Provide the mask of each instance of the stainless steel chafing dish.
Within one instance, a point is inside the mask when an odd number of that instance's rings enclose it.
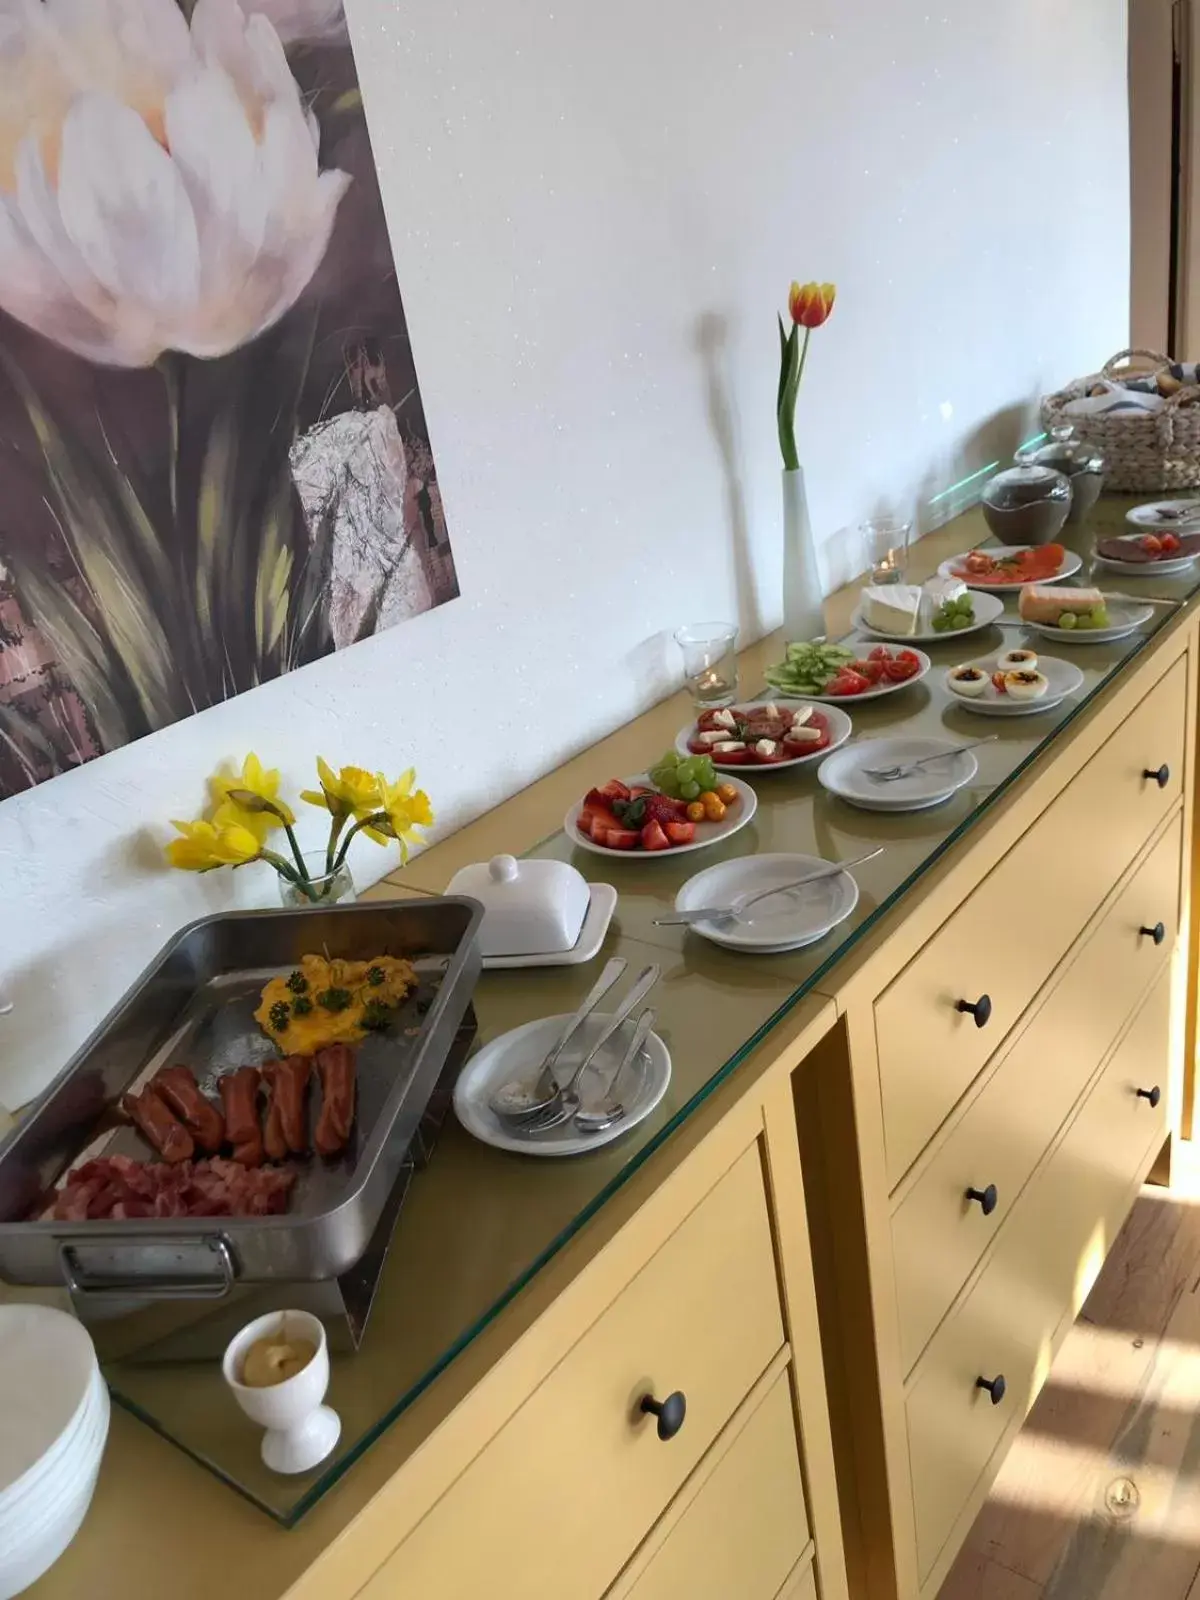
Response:
[[[361,1259],[402,1173],[414,1136],[465,1014],[480,972],[478,929],[483,909],[471,899],[450,897],[297,910],[232,913],[201,919],[173,938],[0,1148],[0,1276],[17,1285],[62,1285],[88,1297],[205,1299],[225,1297],[236,1284],[323,1282],[343,1275]],[[53,1187],[83,1155],[147,1152],[131,1129],[112,1130],[110,1107],[166,1062],[186,1062],[209,1093],[223,1071],[270,1058],[276,1052],[252,1018],[263,984],[311,951],[356,960],[387,953],[413,960],[420,982],[385,1034],[368,1037],[358,1048],[358,1110],[350,1146],[336,1161],[302,1160],[288,1213],[271,1217],[146,1219],[81,1223],[37,1220]]]

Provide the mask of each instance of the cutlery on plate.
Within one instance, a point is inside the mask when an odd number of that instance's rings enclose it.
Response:
[[[572,1117],[579,1108],[578,1086],[598,1055],[659,980],[662,968],[653,963],[644,969],[617,1011],[610,1019],[564,1085],[556,1086],[554,1092],[543,1104],[528,1111],[497,1110],[494,1100],[491,1108],[512,1129],[526,1133],[540,1132],[558,1126]]]
[[[628,1069],[642,1056],[645,1043],[656,1021],[656,1012],[650,1007],[639,1016],[636,1028],[624,1055],[610,1079],[602,1101],[598,1105],[586,1108],[581,1106],[575,1115],[575,1125],[585,1132],[603,1132],[625,1117],[626,1111],[621,1101],[616,1098],[618,1086]]]
[[[656,926],[691,926],[698,922],[727,919],[741,920],[749,908],[771,897],[796,890],[816,881],[835,877],[882,854],[885,847],[880,846],[847,862],[829,864],[825,869],[815,871],[800,879],[763,890],[731,906],[700,908],[676,913],[673,917],[653,919]]]
[[[936,761],[947,759],[997,741],[999,736],[994,734],[959,745],[939,753],[915,759],[908,763],[882,768],[862,768],[864,775],[882,782],[889,782],[908,776],[926,765]]]
[[[489,1104],[496,1115],[501,1117],[529,1115],[550,1104],[559,1090],[554,1071],[562,1051],[599,1002],[625,973],[628,963],[623,958],[613,957],[605,966],[599,977],[574,1014],[570,1017],[537,1070],[537,1076],[531,1084],[528,1080],[513,1080],[499,1088],[490,1099]]]
[[[1137,605],[1143,604],[1152,606],[1169,607],[1177,607],[1184,603],[1182,599],[1176,598],[1157,597],[1146,594],[1138,595],[1113,591],[1105,591],[1105,599]]]

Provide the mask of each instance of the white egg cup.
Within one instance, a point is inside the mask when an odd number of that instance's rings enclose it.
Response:
[[[330,1364],[325,1330],[319,1319],[305,1311],[287,1310],[267,1314],[252,1321],[235,1336],[226,1349],[222,1363],[223,1376],[244,1414],[267,1429],[261,1443],[261,1459],[270,1470],[284,1475],[310,1471],[332,1452],[340,1437],[341,1422],[336,1412],[322,1403],[329,1384]],[[251,1346],[266,1335],[286,1333],[288,1337],[302,1338],[316,1344],[316,1354],[302,1370],[280,1383],[269,1387],[250,1387],[239,1381],[244,1359]]]

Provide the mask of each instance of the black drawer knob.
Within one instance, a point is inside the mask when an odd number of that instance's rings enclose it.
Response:
[[[1139,935],[1151,938],[1156,946],[1161,946],[1165,940],[1166,934],[1165,926],[1161,921],[1152,926],[1142,926],[1139,930]]]
[[[1143,774],[1144,779],[1155,781],[1160,789],[1165,789],[1170,779],[1170,767],[1164,763],[1157,769],[1144,769]]]
[[[664,1442],[674,1438],[683,1426],[686,1414],[686,1400],[683,1393],[676,1391],[660,1402],[651,1395],[644,1395],[639,1402],[641,1413],[653,1415],[657,1418],[657,1437]]]
[[[989,1184],[985,1189],[969,1188],[966,1192],[966,1197],[969,1201],[978,1202],[984,1216],[990,1216],[995,1210],[998,1203],[998,1192],[995,1184]]]
[[[976,1027],[981,1029],[989,1022],[992,1012],[992,1002],[989,995],[985,993],[974,1003],[963,1000],[956,1001],[956,1009],[962,1013],[971,1014],[974,1018]]]
[[[1144,1099],[1148,1101],[1152,1108],[1157,1108],[1161,1100],[1161,1091],[1159,1086],[1156,1085],[1149,1089],[1139,1088],[1136,1092],[1136,1097]]]
[[[993,1405],[999,1405],[1006,1395],[1006,1381],[1002,1373],[990,1381],[980,1376],[976,1381],[976,1387],[989,1393]]]

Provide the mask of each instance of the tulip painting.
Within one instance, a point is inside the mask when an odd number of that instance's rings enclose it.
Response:
[[[455,597],[458,585],[396,277],[342,0],[0,0],[0,474],[0,799]]]

